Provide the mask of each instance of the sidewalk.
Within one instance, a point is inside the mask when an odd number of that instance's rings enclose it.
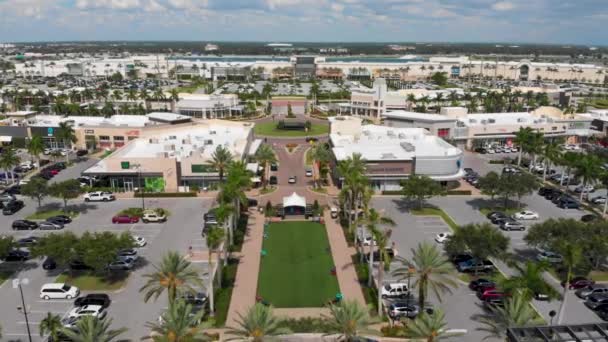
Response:
[[[351,258],[355,253],[355,249],[348,246],[341,226],[337,223],[335,219],[331,218],[329,210],[325,210],[324,218],[335,266],[337,273],[337,277],[341,292],[347,300],[355,300],[364,306],[365,304],[363,293],[357,277],[354,265]]]
[[[235,327],[239,313],[244,314],[249,308],[255,304],[257,288],[257,282],[260,264],[262,244],[263,244],[264,216],[255,210],[249,210],[249,219],[245,239],[243,244],[230,304],[226,322],[226,327]]]

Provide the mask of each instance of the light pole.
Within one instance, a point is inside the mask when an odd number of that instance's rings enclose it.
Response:
[[[29,279],[25,278],[23,279],[15,278],[17,279],[13,279],[13,288],[18,288],[20,293],[22,305],[23,306],[16,308],[23,313],[25,318],[28,337],[29,342],[32,342],[32,340],[29,322],[27,308],[24,301],[24,297],[22,289],[22,284],[26,286],[29,282]]]
[[[141,194],[142,202],[142,210],[145,211],[145,187],[142,187],[141,178],[141,165],[140,163],[136,163],[136,164],[131,165],[137,169],[138,173],[138,188]]]

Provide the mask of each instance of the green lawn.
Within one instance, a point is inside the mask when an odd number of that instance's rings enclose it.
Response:
[[[456,229],[458,226],[452,218],[446,213],[441,209],[425,207],[421,209],[413,209],[409,212],[413,215],[422,216],[440,216],[451,229]]]
[[[307,133],[306,131],[292,130],[280,130],[276,128],[277,122],[265,122],[261,123],[256,123],[254,127],[254,131],[256,135],[268,136],[287,137],[295,137],[314,136],[321,135],[329,133],[329,126],[325,124],[318,124],[312,123],[311,129]]]
[[[64,273],[58,276],[55,281],[57,283],[67,283],[77,287],[81,290],[88,291],[112,291],[120,289],[125,286],[128,277],[128,273],[119,273],[120,276],[113,278],[106,278],[102,276],[94,275],[87,272],[78,272],[80,273],[75,273],[73,277],[66,273]]]
[[[78,216],[78,212],[70,212],[72,211],[65,212],[62,210],[51,210],[47,211],[41,211],[31,214],[26,217],[26,219],[31,220],[45,220],[48,218],[59,215],[66,215],[72,218],[74,218]]]
[[[8,279],[12,276],[12,272],[0,271],[0,285],[1,285]]]
[[[333,266],[333,260],[331,255],[325,226],[317,223],[303,221],[291,222],[272,223],[267,230],[269,236],[264,240],[263,249],[268,253],[262,257],[258,282],[258,294],[266,301],[276,307],[284,308],[301,307],[322,307],[340,291],[337,279],[330,273]]]

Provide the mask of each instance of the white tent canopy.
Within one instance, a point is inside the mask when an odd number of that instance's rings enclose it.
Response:
[[[306,207],[306,201],[305,197],[297,195],[295,192],[290,195],[291,196],[283,197],[283,208],[295,206],[302,207]]]

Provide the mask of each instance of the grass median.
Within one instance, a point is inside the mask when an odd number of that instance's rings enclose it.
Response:
[[[445,212],[441,209],[437,208],[425,207],[420,209],[413,209],[409,212],[413,215],[418,216],[440,216],[449,227],[453,230],[459,227],[454,220]]]
[[[128,279],[128,272],[115,273],[110,276],[100,275],[94,274],[90,272],[76,272],[72,274],[64,273],[58,276],[55,281],[57,283],[67,283],[77,287],[82,291],[114,291],[124,287]]]
[[[45,220],[51,217],[57,216],[60,215],[66,215],[70,217],[70,218],[74,218],[78,216],[78,212],[71,211],[65,212],[62,210],[50,210],[48,211],[41,211],[31,214],[26,217],[26,219],[31,220]]]

